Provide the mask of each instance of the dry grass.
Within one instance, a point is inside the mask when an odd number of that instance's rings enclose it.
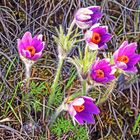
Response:
[[[42,33],[46,42],[46,47],[42,58],[34,65],[32,73],[34,82],[35,80],[42,81],[48,84],[47,88],[49,91],[49,84],[53,79],[57,64],[57,55],[56,46],[52,37],[55,33],[55,28],[62,24],[65,30],[73,19],[73,15],[77,8],[93,5],[101,5],[104,15],[104,16],[101,22],[109,27],[110,32],[114,35],[109,44],[109,51],[113,51],[117,49],[122,42],[127,39],[130,41],[135,41],[140,44],[140,3],[138,0],[70,0],[13,0],[2,0],[0,3],[0,65],[0,140],[23,139],[35,139],[41,140],[41,135],[45,134],[48,140],[53,137],[47,125],[47,121],[45,117],[45,112],[32,112],[29,107],[28,106],[28,101],[24,100],[24,102],[21,101],[22,97],[21,92],[28,92],[23,88],[18,88],[18,84],[24,78],[24,71],[23,66],[19,58],[16,46],[17,46],[17,38],[20,38],[26,31],[30,31],[33,35],[35,34]],[[140,83],[139,76],[137,76],[131,81],[126,77],[122,76],[118,82],[118,85],[108,100],[99,107],[103,111],[98,118],[97,122],[93,127],[92,125],[88,127],[90,138],[92,140],[131,140],[140,140],[140,130],[136,135],[132,131],[135,121],[140,111]],[[70,70],[70,65],[66,63],[63,69],[63,77],[62,85],[67,78]],[[44,95],[41,99],[42,106],[42,110],[44,110],[47,100]],[[34,133],[29,134],[27,133],[32,125],[34,126]],[[35,124],[29,124],[29,120],[34,120]],[[27,114],[25,110],[30,110]],[[65,139],[64,135],[61,139]],[[76,88],[71,89],[76,91]],[[27,131],[22,131],[26,129]]]

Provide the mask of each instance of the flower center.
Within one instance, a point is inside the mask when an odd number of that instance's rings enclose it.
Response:
[[[104,72],[101,70],[96,70],[96,74],[97,78],[103,78],[104,76]]]
[[[36,51],[34,47],[32,46],[27,46],[26,49],[26,51],[27,49],[30,53],[32,57],[34,55]]]
[[[99,44],[100,40],[101,42],[101,37],[99,33],[94,32],[92,35],[92,37],[91,41],[96,44]]]
[[[117,61],[123,62],[127,64],[129,61],[129,60],[128,56],[122,55],[124,56],[119,56],[117,59]]]
[[[86,106],[82,105],[80,106],[73,106],[76,111],[79,112],[83,111],[85,107]]]

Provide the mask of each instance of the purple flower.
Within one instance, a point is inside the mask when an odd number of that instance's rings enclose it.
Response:
[[[96,24],[94,25],[89,29],[91,30],[89,30],[85,33],[85,37],[84,37],[89,46],[90,49],[95,50],[104,48],[108,48],[107,47],[106,43],[111,39],[112,35],[109,33],[108,32],[108,27],[106,26],[100,26],[100,24]]]
[[[99,83],[106,83],[111,81],[116,78],[115,77],[112,73],[113,69],[113,68],[110,64],[106,59],[101,59],[103,60],[96,60],[92,66],[90,76],[92,79],[93,80]]]
[[[137,72],[137,68],[135,66],[136,62],[137,64],[139,60],[140,62],[140,55],[135,53],[135,52],[137,48],[137,43],[133,42],[135,43],[132,43],[128,44],[128,41],[124,41],[121,46],[120,46],[118,50],[115,51],[113,55],[114,57],[114,61],[117,67],[127,72],[129,72],[133,73]]]
[[[75,20],[78,27],[82,29],[86,29],[90,27],[98,21],[98,18],[99,20],[102,16],[102,14],[100,10],[100,6],[92,6],[85,8],[81,8],[76,12],[75,16]]]
[[[19,54],[21,55],[19,56],[22,56],[27,59],[30,60],[36,61],[37,59],[41,57],[43,49],[44,49],[44,42],[42,40],[42,36],[41,34],[32,38],[32,36],[30,32],[26,32],[23,36],[22,39],[18,39],[18,46],[17,44]]]
[[[100,111],[98,107],[93,103],[94,100],[92,98],[84,96],[80,96],[82,97],[79,97],[73,100],[69,105],[68,110],[70,114],[73,119],[74,120],[75,120],[80,124],[84,124],[85,120],[87,123],[91,123],[94,124],[95,122],[94,117],[93,119],[93,114],[97,114],[96,115],[100,113]]]

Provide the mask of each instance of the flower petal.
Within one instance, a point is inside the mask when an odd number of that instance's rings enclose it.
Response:
[[[40,33],[37,37],[38,40],[42,41],[43,35],[41,34]]]
[[[125,70],[127,72],[134,73],[138,72],[138,69],[134,66],[132,67],[131,67]]]
[[[134,65],[140,61],[140,55],[136,54],[133,55],[129,57],[129,63],[128,61],[127,65],[130,66]]]
[[[83,125],[84,123],[83,119],[78,115],[76,114],[74,118],[75,118],[75,119],[79,124]]]
[[[82,29],[86,29],[90,27],[92,25],[92,21],[85,22],[81,21],[77,21],[76,23],[78,27]]]
[[[32,41],[32,36],[30,32],[26,32],[23,36],[22,39],[23,44],[24,42],[24,46],[30,46]]]
[[[41,57],[42,53],[41,51],[39,52],[34,54],[34,56],[30,58],[31,60],[35,61]]]
[[[108,32],[108,27],[106,26],[99,26],[94,28],[92,27],[93,28],[89,30],[92,30],[94,32],[98,33],[102,36]]]
[[[89,44],[88,42],[89,48],[89,49],[94,50],[98,50],[99,48],[99,46],[98,45],[91,42]]]
[[[85,99],[85,105],[84,103],[85,107],[85,111],[89,112],[87,113],[99,114],[100,112],[99,108],[92,102],[88,101]]]
[[[102,42],[108,42],[112,37],[113,36],[109,33],[107,33],[103,35],[102,38]]]
[[[29,58],[30,60],[31,56],[31,53],[27,50],[22,49],[21,51],[21,55],[25,57],[25,58]]]
[[[137,48],[137,43],[130,43],[130,44],[124,47],[124,48],[125,53],[124,51],[125,55],[129,56],[133,56],[134,55]],[[122,51],[122,53],[123,53],[123,52]]]
[[[93,14],[93,11],[88,8],[81,8],[77,11],[76,15],[80,15],[83,14],[88,15]]]
[[[92,114],[89,114],[81,112],[79,113],[77,113],[75,117],[77,119],[78,118],[87,122],[91,124],[94,124],[95,123],[95,119],[94,121]]]
[[[20,39],[17,39],[17,45],[18,51],[21,55],[21,50],[24,49],[24,45]]]
[[[80,105],[84,104],[84,102],[85,102],[83,98],[78,98],[74,100],[72,105],[77,106],[82,106]]]
[[[85,21],[92,18],[90,17],[92,16],[88,15],[81,14],[75,18],[78,18],[76,19],[81,21]]]
[[[121,62],[117,61],[116,63],[117,67],[121,68],[122,69],[127,69],[127,65],[123,62]]]

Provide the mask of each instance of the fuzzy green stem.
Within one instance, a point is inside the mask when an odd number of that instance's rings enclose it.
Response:
[[[52,125],[58,116],[64,109],[63,108],[63,104],[65,103],[62,103],[56,110],[55,114],[52,116],[50,123],[50,125]]]
[[[86,45],[84,52],[83,65],[83,73],[86,73],[87,71],[87,64],[89,63],[88,60],[88,45]]]
[[[62,67],[66,54],[62,54],[62,52],[58,50],[59,54],[58,58],[59,56],[59,62],[56,74],[54,81],[51,87],[51,93],[49,97],[48,104],[49,108],[51,106],[54,100],[55,93],[57,86],[58,82]],[[71,32],[75,24],[75,19],[74,19],[71,24],[68,30],[67,36],[70,36],[71,34]],[[48,110],[46,115],[48,118],[48,116],[50,112],[50,110]]]
[[[86,95],[87,89],[87,81],[85,80],[80,81],[82,82],[82,95]]]
[[[64,60],[64,58],[60,57],[58,66],[56,75],[52,86],[51,85],[51,90],[52,94],[55,92],[58,82],[61,70]]]
[[[49,97],[48,104],[49,108],[51,106],[54,100],[55,93],[58,82],[61,71],[64,60],[63,56],[62,58],[61,56],[59,59],[59,62],[56,74],[54,81],[51,87],[51,93]],[[47,114],[48,117],[50,111],[48,109]]]
[[[25,70],[26,68],[25,77],[25,81],[27,82],[26,85],[27,89],[29,86],[30,78],[32,65],[33,64],[25,63]]]
[[[83,63],[83,73],[82,71],[83,75],[84,76],[85,76],[87,72],[88,56],[87,54],[88,52],[88,45],[86,45],[84,54]],[[82,85],[82,95],[86,95],[87,93],[87,81],[85,77],[81,79]]]
[[[109,97],[114,89],[116,85],[116,81],[115,80],[113,81],[112,82],[108,88],[106,92],[101,99],[98,100],[96,104],[97,105],[104,103]]]
[[[26,71],[25,76],[27,80],[30,78],[31,70],[32,65],[30,64],[25,63],[25,65]]]

